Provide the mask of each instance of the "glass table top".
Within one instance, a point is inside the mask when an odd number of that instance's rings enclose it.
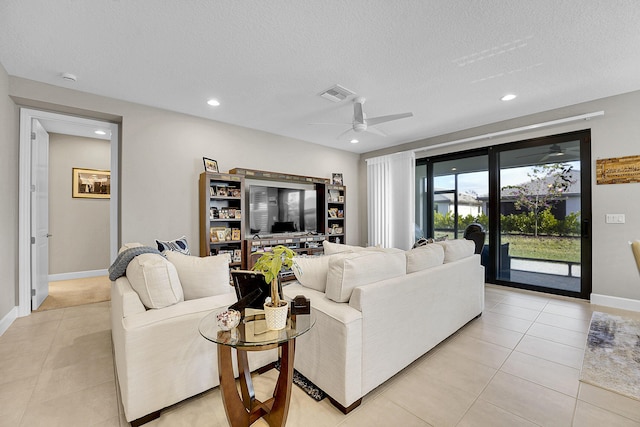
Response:
[[[276,346],[299,336],[311,329],[315,322],[311,315],[305,314],[289,315],[286,327],[281,330],[267,330],[266,323],[263,310],[246,308],[238,326],[228,331],[223,331],[218,327],[216,315],[225,310],[216,310],[204,317],[199,324],[199,332],[206,339],[215,343],[230,346],[236,348],[253,348],[257,349],[269,346]]]

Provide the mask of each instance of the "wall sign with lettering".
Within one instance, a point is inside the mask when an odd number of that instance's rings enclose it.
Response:
[[[611,184],[634,183],[640,182],[640,156],[627,156],[618,158],[600,159],[596,160],[596,184]]]

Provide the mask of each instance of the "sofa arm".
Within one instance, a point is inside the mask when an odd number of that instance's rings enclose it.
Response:
[[[345,408],[350,406],[362,396],[362,313],[345,303],[338,303],[327,299],[323,293],[306,288],[299,284],[283,286],[283,292],[287,298],[291,299],[298,295],[303,295],[311,300],[311,313],[316,323],[310,331],[297,338],[296,343],[295,368],[314,383]]]
[[[111,294],[112,308],[116,310],[120,318],[124,318],[139,313],[143,313],[147,310],[142,303],[138,295],[131,286],[125,275],[112,282]]]

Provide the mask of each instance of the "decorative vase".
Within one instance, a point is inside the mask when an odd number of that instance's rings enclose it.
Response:
[[[289,305],[287,301],[281,301],[281,305],[278,307],[273,307],[265,303],[263,307],[264,309],[267,329],[272,330],[280,330],[285,328],[287,321]]]

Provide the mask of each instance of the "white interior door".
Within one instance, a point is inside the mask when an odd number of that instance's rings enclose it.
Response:
[[[32,143],[31,193],[32,197],[31,210],[31,228],[32,232],[31,265],[32,309],[36,310],[42,303],[48,295],[48,241],[49,237],[48,198],[49,150],[49,135],[37,119],[32,119]]]

